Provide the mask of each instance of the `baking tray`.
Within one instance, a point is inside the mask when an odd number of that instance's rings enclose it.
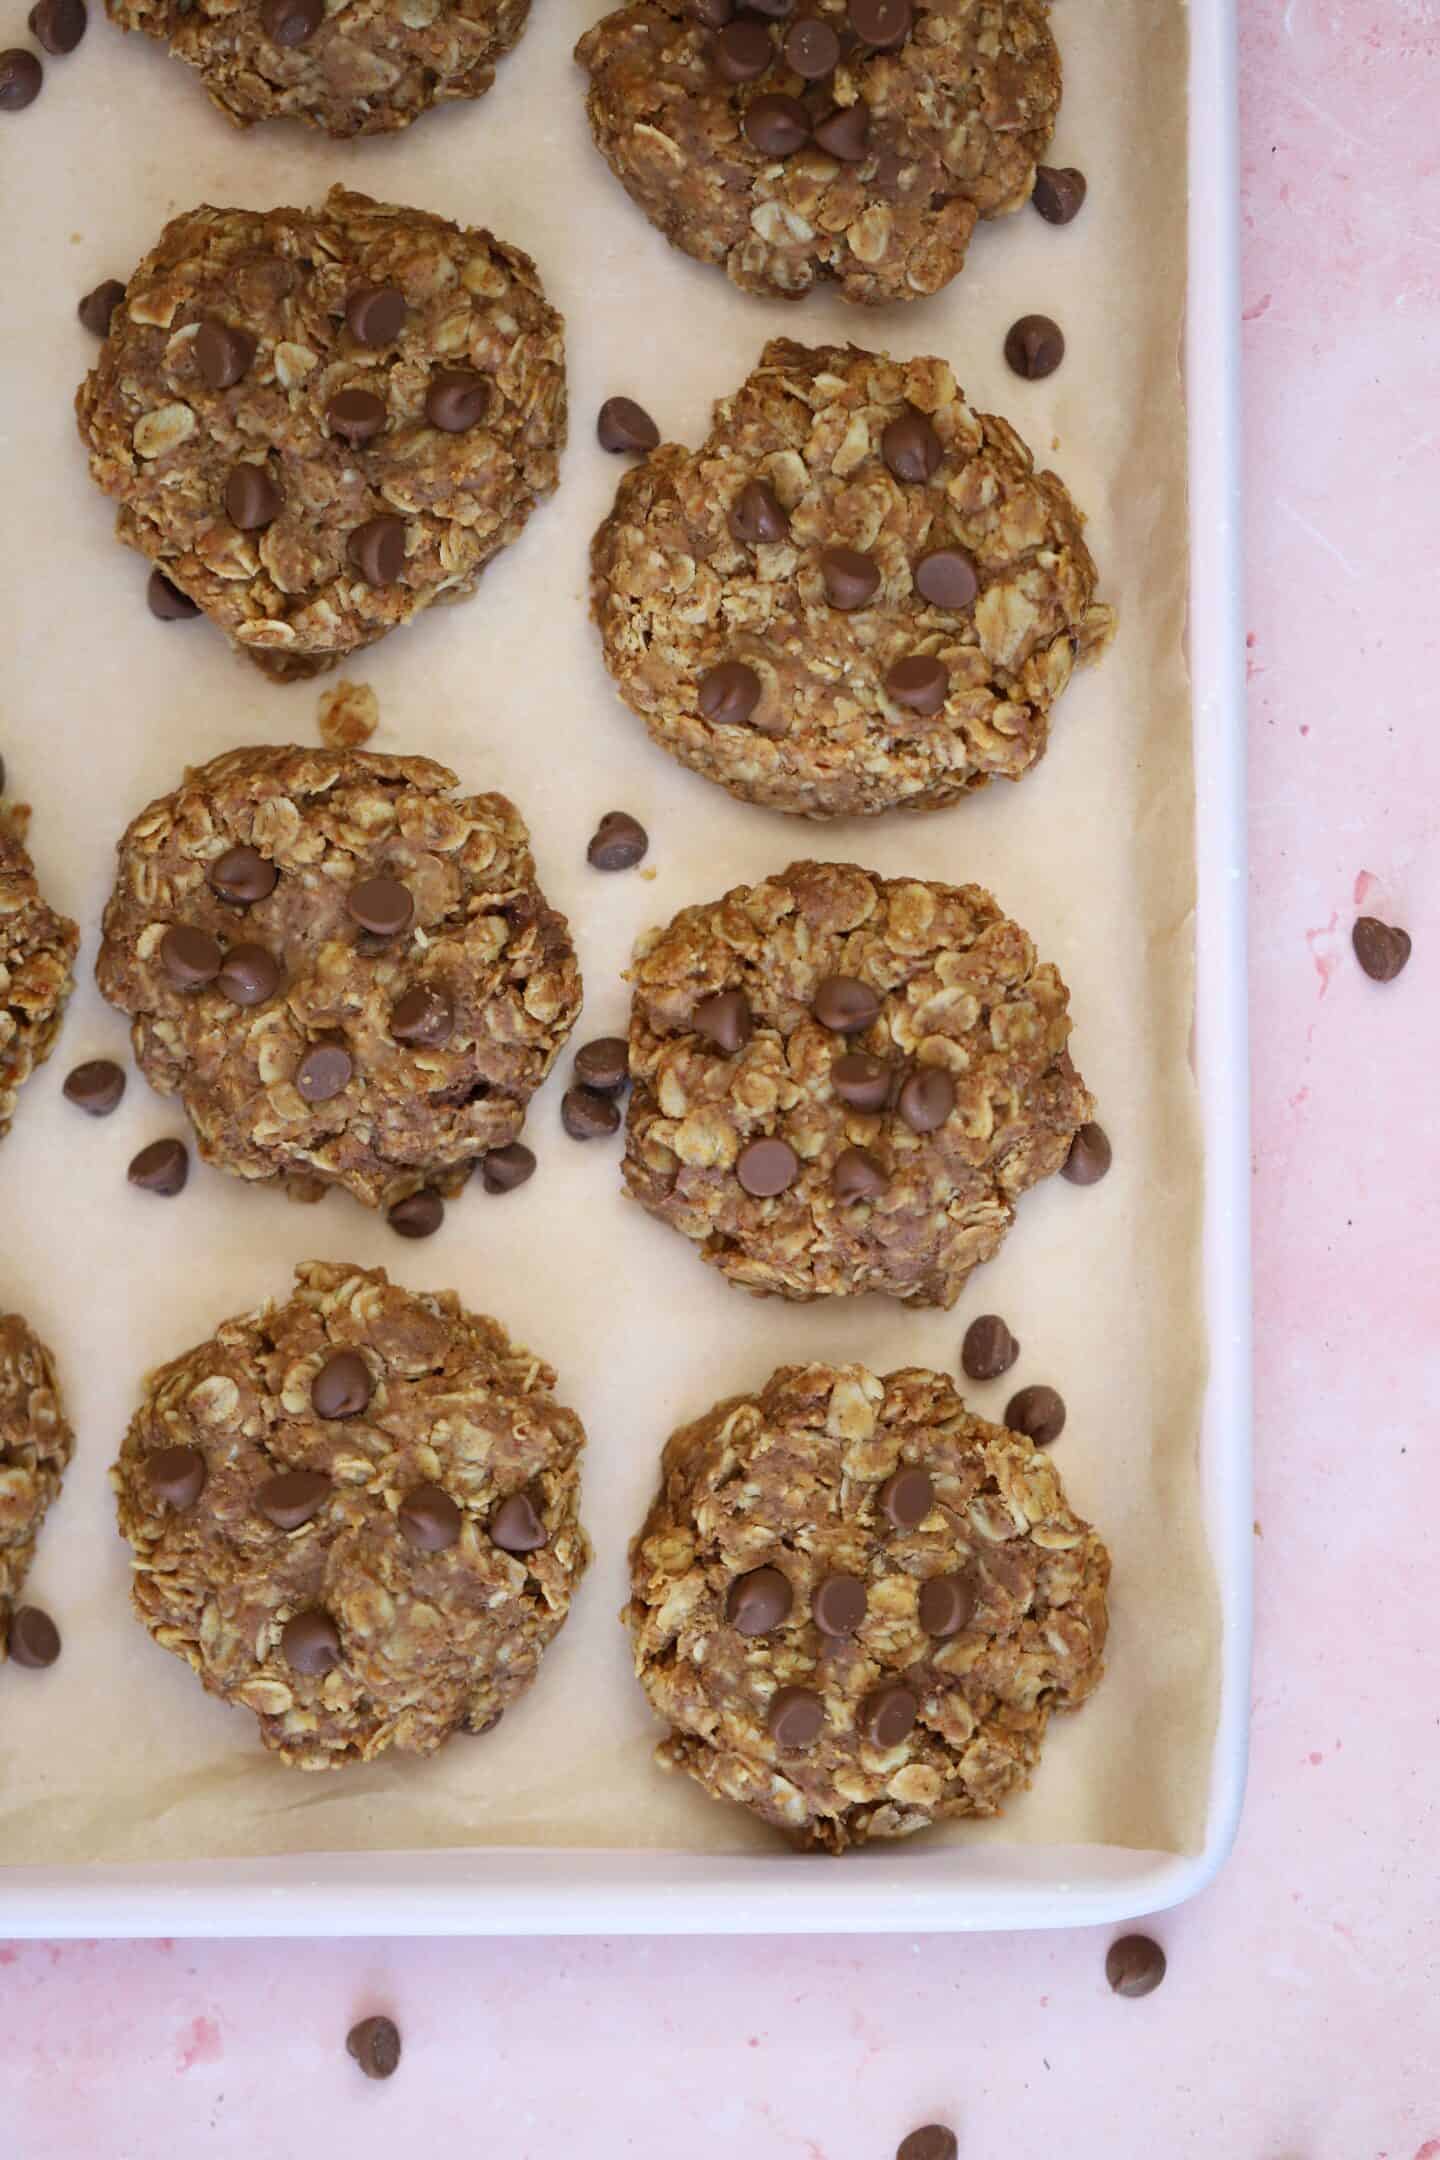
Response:
[[[1111,1923],[1182,1901],[1213,1878],[1234,1839],[1246,1759],[1251,1564],[1247,1027],[1246,1023],[1243,657],[1240,627],[1236,98],[1233,7],[1228,0],[1197,0],[1190,12],[1188,274],[1184,350],[1188,429],[1190,558],[1188,639],[1195,749],[1195,1022],[1192,1049],[1204,1149],[1202,1279],[1209,1364],[1199,1438],[1199,1493],[1218,1595],[1219,1683],[1201,1838],[1184,1855],[1110,1845],[924,1839],[871,1847],[831,1864],[771,1846],[744,1851],[583,1850],[557,1845],[288,1855],[255,1860],[0,1868],[0,1932],[18,1936],[702,1932],[956,1930]],[[275,1202],[275,1262],[252,1294],[282,1287],[290,1261],[311,1248],[294,1212]],[[116,786],[125,816],[136,806],[123,748],[96,730],[89,781]],[[804,852],[866,854],[862,838],[845,850],[826,843],[826,829],[771,826],[774,864]],[[96,1479],[116,1436],[84,1432],[72,1478]],[[23,1227],[6,1227],[11,1300],[25,1304]],[[382,734],[375,747],[429,749],[421,727]],[[483,655],[484,612],[503,597],[484,590],[466,613]],[[444,1260],[396,1270],[410,1282],[449,1279]],[[926,822],[959,847],[966,808]],[[884,345],[888,323],[855,316],[851,336]],[[337,152],[333,173],[381,192],[374,169],[355,174]],[[614,1626],[594,1603],[577,1614],[571,1629]],[[104,577],[143,580],[141,566],[108,557]],[[71,1017],[59,1058],[90,1054]],[[151,176],[166,158],[163,140],[137,153]],[[800,309],[786,319],[792,335],[820,335]],[[25,1148],[24,1127],[37,1105],[23,1100],[12,1150]],[[290,732],[313,740],[308,697]],[[69,1294],[88,1298],[79,1254]],[[133,261],[122,246],[96,273]],[[171,207],[193,198],[180,174]],[[534,793],[514,789],[535,825]],[[892,1364],[908,1354],[891,1330]],[[519,94],[502,76],[495,98]],[[214,1318],[245,1299],[216,1302]],[[91,43],[114,35],[96,23]],[[174,1350],[194,1332],[164,1338]]]

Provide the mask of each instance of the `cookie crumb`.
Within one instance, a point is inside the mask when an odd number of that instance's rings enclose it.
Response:
[[[336,686],[322,693],[317,702],[317,725],[321,740],[332,749],[358,748],[368,742],[375,732],[379,721],[378,699],[369,685],[342,679]]]

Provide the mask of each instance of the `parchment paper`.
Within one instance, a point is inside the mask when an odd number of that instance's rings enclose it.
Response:
[[[42,100],[5,126],[4,461],[7,535],[0,735],[13,793],[34,803],[33,849],[46,892],[83,924],[82,977],[55,1059],[28,1088],[0,1157],[0,1305],[23,1309],[57,1352],[79,1445],[30,1584],[64,1630],[64,1658],[44,1675],[0,1667],[0,1862],[167,1861],[300,1850],[527,1843],[738,1849],[770,1835],[650,1764],[652,1727],[618,1624],[626,1560],[670,1428],[786,1361],[815,1357],[955,1368],[963,1327],[979,1311],[1005,1314],[1024,1346],[1014,1374],[969,1398],[997,1417],[1012,1386],[1047,1380],[1070,1405],[1056,1457],[1076,1504],[1102,1528],[1115,1560],[1111,1671],[1090,1708],[1055,1721],[1035,1788],[996,1825],[941,1835],[1191,1850],[1199,1842],[1216,1701],[1217,1607],[1198,1506],[1197,1447],[1205,1357],[1197,1264],[1201,1167],[1187,1046],[1191,999],[1192,743],[1181,652],[1186,548],[1178,352],[1184,281],[1184,14],[1175,0],[1056,4],[1067,87],[1053,158],[1085,169],[1091,194],[1074,226],[1056,231],[1029,211],[977,233],[968,270],[944,296],[902,311],[757,302],[668,248],[630,205],[590,145],[571,48],[597,0],[538,0],[533,24],[484,104],[432,114],[401,137],[340,147],[285,125],[234,133],[179,64],[101,17],[74,58],[49,62]],[[1072,985],[1076,1055],[1115,1142],[1115,1170],[1094,1190],[1050,1180],[952,1313],[909,1312],[877,1297],[802,1309],[745,1298],[620,1195],[617,1144],[575,1145],[557,1122],[566,1059],[530,1112],[540,1172],[514,1196],[465,1195],[432,1241],[402,1242],[341,1192],[308,1210],[197,1165],[177,1200],[132,1193],[123,1173],[134,1150],[184,1123],[134,1072],[120,1113],[93,1124],[61,1100],[63,1072],[90,1055],[127,1056],[125,1029],[89,981],[116,837],[134,811],[217,750],[245,741],[315,741],[318,686],[272,687],[202,622],[160,626],[144,607],[145,565],[111,538],[112,510],[88,481],[69,402],[95,347],[75,321],[76,298],[105,275],[126,275],[169,215],[194,203],[316,202],[333,179],[491,228],[532,252],[569,326],[572,434],[559,493],[463,608],[437,610],[346,670],[379,694],[377,749],[428,752],[522,806],[544,883],[577,932],[587,992],[578,1042],[625,1026],[624,966],[636,933],[685,905],[808,854],[990,886]],[[592,431],[601,398],[629,392],[688,443],[780,330],[950,358],[975,403],[1005,412],[1075,491],[1121,632],[1111,655],[1064,695],[1046,763],[942,814],[816,827],[741,805],[664,757],[610,690],[586,613],[586,548],[618,478]],[[598,1556],[534,1692],[490,1739],[324,1777],[290,1771],[260,1749],[250,1715],[217,1704],[134,1621],[106,1476],[144,1371],[287,1283],[306,1256],[379,1262],[412,1287],[451,1286],[551,1359],[590,1436],[584,1512]],[[1039,309],[1064,325],[1068,357],[1047,383],[1018,382],[1000,356],[1011,319]],[[653,835],[646,875],[599,876],[583,858],[598,813],[623,806]]]

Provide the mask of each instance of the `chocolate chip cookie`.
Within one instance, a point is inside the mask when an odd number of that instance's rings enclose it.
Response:
[[[456,1191],[481,1156],[518,1138],[529,1098],[548,1072],[581,1009],[580,977],[566,922],[539,890],[523,819],[503,795],[457,796],[455,775],[429,759],[292,747],[234,749],[189,774],[180,789],[146,807],[122,837],[96,974],[103,995],[129,1016],[139,1067],[159,1093],[181,1097],[205,1159],[244,1178],[341,1184],[368,1206],[389,1206],[421,1190]]]
[[[65,1417],[52,1355],[19,1314],[0,1314],[0,1660],[5,1657],[12,1613],[20,1597],[47,1509],[57,1496],[73,1450],[74,1435]]]
[[[563,328],[528,257],[489,234],[333,187],[320,211],[199,208],[173,220],[131,278],[76,407],[95,482],[120,504],[116,530],[265,671],[279,678],[314,675],[437,602],[468,597],[488,561],[519,534],[537,501],[553,492],[565,426]]]
[[[782,1367],[757,1394],[733,1397],[673,1434],[664,1452],[661,1486],[632,1551],[628,1621],[637,1678],[671,1732],[657,1752],[662,1767],[684,1770],[715,1797],[739,1802],[806,1845],[839,1851],[872,1838],[904,1836],[946,1818],[995,1815],[1035,1769],[1052,1710],[1077,1708],[1101,1679],[1109,1557],[1093,1530],[1070,1510],[1053,1466],[1025,1437],[972,1416],[945,1376],[914,1367],[880,1378],[862,1365]]]
[[[808,347],[777,338],[737,394],[717,404],[712,432],[698,451],[666,443],[621,478],[614,508],[592,542],[592,608],[615,685],[661,747],[742,799],[813,818],[943,806],[999,777],[1018,780],[1045,752],[1051,708],[1079,662],[1095,656],[1112,635],[1113,613],[1095,600],[1096,568],[1082,537],[1083,518],[1058,477],[1036,466],[1008,421],[971,410],[944,360],[896,361],[852,347]]]
[[[485,1733],[524,1692],[564,1618],[590,1552],[577,1515],[582,1425],[552,1397],[555,1374],[489,1318],[466,1313],[453,1293],[411,1294],[374,1269],[314,1262],[299,1266],[291,1299],[222,1323],[214,1337],[150,1375],[113,1472],[121,1530],[134,1549],[133,1606],[158,1643],[189,1661],[209,1691],[256,1713],[263,1742],[299,1769],[334,1769],[396,1748],[425,1755],[455,1732]]]
[[[0,800],[0,1141],[10,1129],[21,1086],[51,1053],[73,985],[72,969],[80,938],[76,924],[52,910],[41,898],[25,841],[30,812],[27,805]]]
[[[580,41],[575,56],[589,74],[588,110],[595,142],[631,197],[671,243],[702,262],[720,265],[741,289],[790,299],[831,281],[850,302],[889,303],[933,295],[960,273],[975,224],[1024,205],[1051,135],[1060,101],[1061,69],[1042,0],[761,0],[740,11],[729,0],[635,0],[601,19]]]
[[[980,887],[881,878],[855,865],[801,862],[756,886],[737,886],[715,904],[691,907],[639,943],[633,962],[625,1184],[642,1206],[696,1244],[702,1258],[743,1289],[802,1301],[879,1290],[917,1305],[952,1306],[971,1271],[1000,1247],[1022,1192],[1060,1168],[1094,1104],[1069,1057],[1068,991],[1058,972]]]
[[[122,29],[144,31],[197,70],[213,103],[238,127],[278,116],[295,117],[338,138],[398,130],[439,101],[480,98],[493,84],[496,62],[516,43],[526,23],[530,0],[346,0],[328,8],[323,0],[254,0],[238,6],[222,0],[106,0],[107,13]]]

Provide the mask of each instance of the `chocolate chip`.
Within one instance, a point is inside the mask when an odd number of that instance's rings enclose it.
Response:
[[[323,0],[262,0],[261,19],[265,32],[272,42],[288,49],[301,46],[308,42],[323,21],[324,13]]]
[[[887,1479],[879,1490],[879,1504],[889,1522],[895,1529],[913,1529],[925,1520],[933,1505],[933,1484],[928,1472],[921,1467],[912,1465],[900,1468]]]
[[[1081,1186],[1093,1185],[1105,1177],[1112,1164],[1112,1148],[1107,1134],[1099,1124],[1091,1122],[1080,1127],[1075,1135],[1061,1173],[1068,1181]]]
[[[815,127],[814,142],[830,156],[843,163],[861,163],[868,153],[870,120],[869,110],[865,103],[857,99],[853,104],[835,109]]]
[[[176,586],[160,570],[154,569],[147,582],[146,595],[148,609],[156,619],[167,622],[192,619],[200,613],[199,605]]]
[[[281,490],[267,469],[259,464],[244,462],[232,467],[225,484],[224,495],[225,510],[232,523],[241,531],[254,531],[269,528],[284,506]]]
[[[425,1047],[436,1047],[447,1041],[454,1029],[454,1014],[449,1000],[433,986],[422,984],[409,989],[392,1005],[390,1016],[390,1032],[396,1040]]]
[[[398,1234],[409,1239],[423,1239],[436,1233],[444,1223],[445,1205],[442,1196],[432,1189],[426,1188],[400,1199],[389,1208],[387,1219],[390,1228]]]
[[[330,1496],[333,1489],[330,1478],[314,1470],[299,1469],[271,1476],[255,1492],[255,1508],[273,1525],[288,1532],[300,1527],[314,1518]]]
[[[1401,927],[1388,925],[1373,917],[1363,916],[1356,920],[1352,930],[1352,942],[1356,957],[1364,973],[1371,979],[1381,983],[1391,981],[1402,971],[1409,959],[1412,947],[1411,935]]]
[[[1084,174],[1076,168],[1056,168],[1038,165],[1031,199],[1034,207],[1043,219],[1053,225],[1065,225],[1072,221],[1083,205],[1087,191],[1087,182]]]
[[[64,56],[76,49],[84,36],[87,25],[87,11],[83,0],[37,0],[27,19],[30,30],[45,51],[56,56]]]
[[[195,1504],[206,1482],[207,1468],[204,1456],[194,1447],[175,1445],[146,1454],[143,1465],[144,1473],[153,1494],[177,1510],[186,1510]]]
[[[886,692],[896,704],[924,716],[934,715],[942,709],[949,694],[949,675],[943,664],[933,656],[911,655],[896,662],[885,675],[884,685]]]
[[[433,426],[445,433],[464,433],[478,425],[485,417],[490,407],[490,386],[487,378],[473,371],[451,369],[438,372],[432,379],[425,400],[425,415]]]
[[[793,11],[795,0],[746,0],[747,9],[752,14],[776,21],[785,20]]]
[[[362,446],[380,434],[387,421],[387,409],[380,397],[363,388],[349,388],[339,391],[326,406],[326,418],[331,434],[353,446]]]
[[[734,11],[733,0],[689,0],[688,11],[692,19],[708,30],[718,31],[730,20]]]
[[[932,551],[918,560],[912,573],[915,590],[932,606],[950,611],[961,611],[972,605],[979,591],[978,579],[972,559],[964,550],[957,547],[946,547]]]
[[[398,582],[404,570],[406,558],[406,528],[404,520],[396,516],[380,515],[367,521],[350,534],[347,544],[347,556],[372,588],[383,588]]]
[[[605,1037],[593,1040],[582,1046],[575,1055],[574,1068],[576,1079],[587,1088],[613,1094],[626,1086],[629,1076],[627,1041],[620,1037]]]
[[[726,1055],[734,1055],[750,1041],[753,1030],[753,1019],[747,999],[740,990],[730,990],[708,996],[697,1005],[692,1015],[692,1024],[696,1031]]]
[[[1066,1423],[1066,1406],[1057,1391],[1047,1385],[1031,1385],[1017,1392],[1006,1405],[1003,1421],[1007,1427],[1030,1438],[1037,1447],[1048,1447],[1059,1437]]]
[[[597,438],[602,448],[613,453],[647,453],[659,445],[660,432],[652,417],[633,399],[616,395],[604,401],[597,416]]]
[[[934,1065],[916,1068],[907,1078],[899,1091],[898,1107],[901,1116],[912,1131],[923,1136],[940,1129],[948,1119],[955,1104],[955,1087],[948,1073]]]
[[[812,1614],[816,1625],[822,1634],[837,1639],[852,1636],[863,1621],[867,1608],[867,1592],[865,1583],[856,1577],[836,1573],[824,1579],[815,1590],[812,1600]]]
[[[820,81],[834,71],[840,57],[840,42],[831,24],[816,18],[803,18],[793,24],[786,35],[783,46],[785,60],[792,70],[807,81]]]
[[[865,1700],[861,1709],[861,1723],[865,1736],[873,1746],[886,1750],[896,1747],[907,1737],[914,1725],[919,1706],[917,1697],[908,1687],[892,1682],[872,1692]]]
[[[500,1549],[515,1555],[522,1555],[543,1547],[548,1542],[548,1532],[529,1495],[519,1491],[503,1500],[490,1518],[489,1535],[492,1542]]]
[[[648,851],[648,836],[644,828],[628,813],[612,811],[603,816],[587,847],[587,859],[591,866],[603,871],[621,871],[637,865]]]
[[[745,484],[730,511],[729,526],[734,537],[746,544],[770,544],[784,539],[789,533],[789,518],[769,481],[753,479]]]
[[[764,23],[747,16],[728,22],[715,39],[714,56],[716,69],[727,82],[739,84],[757,79],[765,73],[771,64],[774,50],[770,31]]]
[[[915,484],[927,482],[939,468],[943,458],[943,449],[940,439],[928,417],[913,406],[907,406],[905,411],[885,427],[881,440],[881,453],[886,466],[896,478],[905,483]]]
[[[242,845],[228,849],[207,868],[207,882],[216,896],[233,905],[247,907],[267,897],[278,883],[278,872],[274,864],[252,847]]]
[[[931,1636],[943,1639],[959,1633],[968,1623],[973,1614],[976,1602],[974,1583],[969,1575],[957,1573],[933,1578],[922,1585],[917,1603],[921,1627]]]
[[[812,998],[811,1009],[814,1018],[828,1030],[845,1035],[860,1032],[874,1023],[881,1009],[880,997],[870,986],[857,978],[835,975],[823,979]]]
[[[1065,341],[1059,326],[1050,318],[1039,314],[1020,317],[1008,330],[1004,343],[1004,356],[1012,371],[1026,380],[1045,379],[1058,368],[1064,355]]]
[[[1165,1953],[1154,1940],[1137,1933],[1118,1939],[1108,1947],[1105,1962],[1106,1978],[1113,1992],[1126,1998],[1141,1998],[1154,1991],[1164,1979],[1167,1967]]]
[[[725,661],[708,670],[699,682],[697,700],[701,716],[716,726],[742,725],[748,722],[761,697],[762,685],[759,675],[742,661]]]
[[[398,2067],[402,2052],[400,2035],[393,2021],[385,2016],[373,2016],[363,2020],[349,2032],[346,2042],[347,2050],[368,2078],[382,2080],[391,2077]]]
[[[172,924],[164,933],[159,947],[162,966],[175,987],[188,991],[207,986],[218,975],[224,955],[217,940],[208,933],[192,925]]]
[[[752,1141],[740,1152],[736,1164],[737,1178],[743,1189],[751,1196],[765,1198],[779,1196],[792,1185],[799,1174],[800,1164],[794,1150],[782,1138],[766,1137]]]
[[[393,343],[400,337],[408,316],[408,308],[402,293],[395,286],[362,287],[347,298],[344,315],[350,332],[357,343],[376,350]],[[322,0],[312,0],[317,9],[322,5]]]
[[[257,340],[247,332],[217,321],[205,321],[200,324],[195,340],[196,363],[203,381],[210,389],[218,391],[232,386],[242,379],[252,364],[257,348]]]
[[[311,1105],[330,1101],[344,1090],[353,1076],[353,1060],[342,1044],[332,1041],[321,1041],[310,1048],[301,1060],[294,1073],[294,1083],[303,1100]]]
[[[439,1552],[453,1547],[459,1541],[463,1519],[460,1508],[443,1488],[434,1483],[425,1483],[413,1489],[402,1502],[398,1511],[399,1527],[408,1541],[423,1552]]]
[[[322,1610],[312,1609],[292,1616],[284,1625],[281,1632],[281,1649],[292,1669],[301,1675],[320,1676],[331,1670],[341,1661],[341,1645],[338,1630],[329,1615]]]
[[[357,1350],[342,1350],[331,1354],[317,1372],[311,1384],[311,1402],[316,1415],[323,1419],[344,1419],[358,1415],[366,1409],[374,1393],[374,1381],[364,1357]]]
[[[466,1737],[484,1737],[497,1728],[503,1717],[503,1711],[497,1711],[487,1717],[480,1725],[461,1726],[455,1729],[458,1735]]]
[[[105,1059],[98,1059],[84,1062],[72,1070],[64,1081],[63,1090],[66,1099],[92,1117],[107,1117],[115,1110],[123,1096],[126,1084],[126,1073],[116,1062]]]
[[[970,1323],[963,1339],[960,1363],[965,1376],[976,1381],[992,1381],[1012,1368],[1019,1355],[1020,1345],[1002,1318],[992,1314],[980,1315]]]
[[[878,566],[870,556],[848,547],[832,547],[821,552],[820,567],[829,604],[838,610],[853,611],[867,606],[880,588],[881,578]]]
[[[754,1637],[767,1633],[784,1623],[793,1605],[793,1587],[783,1572],[772,1566],[762,1566],[732,1580],[726,1598],[725,1615],[727,1622],[743,1636]]]
[[[16,1666],[26,1669],[44,1669],[54,1664],[61,1653],[61,1638],[55,1623],[42,1609],[27,1605],[16,1608],[10,1619],[8,1638],[9,1656]]]
[[[103,338],[108,334],[114,313],[124,298],[126,288],[122,281],[111,278],[102,281],[79,301],[77,309],[78,318],[83,327],[93,335]]]
[[[40,91],[43,81],[43,71],[40,61],[31,53],[19,47],[0,51],[0,111],[20,111],[33,103]]]
[[[831,1068],[831,1082],[837,1097],[850,1107],[868,1114],[876,1113],[888,1104],[895,1070],[883,1060],[864,1052],[847,1052],[833,1061]]]
[[[798,1686],[785,1686],[776,1691],[768,1707],[766,1720],[767,1730],[779,1749],[790,1751],[801,1751],[809,1748],[820,1734],[825,1724],[824,1707],[820,1697],[812,1691]]]
[[[798,99],[782,93],[766,92],[753,98],[747,108],[742,122],[744,134],[763,155],[776,158],[788,156],[808,142],[811,135],[810,114]]]
[[[515,1142],[488,1152],[481,1158],[480,1171],[482,1186],[487,1193],[498,1194],[511,1192],[527,1182],[536,1170],[536,1159],[532,1151],[521,1143]]]
[[[347,909],[352,918],[375,936],[390,940],[410,928],[415,912],[414,898],[408,888],[398,880],[385,877],[365,879],[352,887],[347,897]]]
[[[957,2160],[958,2142],[953,2132],[941,2124],[927,2124],[908,2134],[897,2149],[896,2160]]]
[[[583,1085],[576,1085],[566,1090],[561,1100],[561,1122],[566,1134],[580,1142],[610,1136],[618,1129],[621,1122],[621,1109],[610,1095]]]
[[[144,1148],[132,1159],[127,1172],[128,1181],[137,1188],[167,1197],[176,1195],[183,1189],[188,1179],[189,1159],[184,1144],[174,1139],[161,1139]]]
[[[912,18],[911,0],[849,0],[849,19],[857,37],[870,46],[883,49],[896,47],[903,43],[910,33]]]
[[[276,994],[282,979],[282,970],[279,962],[271,952],[259,944],[245,943],[230,949],[218,974],[217,987],[232,1002],[242,1008],[256,1007],[265,1003]]]
[[[832,1189],[841,1202],[873,1199],[889,1187],[889,1175],[881,1161],[869,1150],[857,1147],[849,1147],[842,1151],[836,1160],[832,1174]]]

